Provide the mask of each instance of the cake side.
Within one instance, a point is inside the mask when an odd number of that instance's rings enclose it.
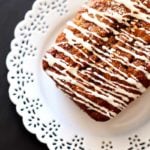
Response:
[[[72,20],[68,22],[66,27],[56,40],[55,44],[50,47],[52,48],[45,53],[43,60],[43,67],[46,73],[56,82],[57,86],[67,94],[76,103],[93,118],[98,121],[106,121],[113,118],[130,104],[134,100],[138,98],[150,85],[150,16],[150,2],[145,0],[125,0],[91,0],[88,5],[83,6],[82,8]]]

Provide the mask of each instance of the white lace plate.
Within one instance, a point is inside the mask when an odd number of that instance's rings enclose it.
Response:
[[[150,150],[150,103],[149,99],[150,95],[150,89],[138,100],[132,104],[123,112],[115,118],[110,121],[103,123],[94,121],[83,112],[58,89],[56,87],[54,83],[42,70],[42,56],[45,50],[47,50],[58,34],[64,26],[66,21],[71,18],[85,1],[75,0],[37,0],[34,4],[32,10],[27,13],[24,20],[20,23],[18,25],[15,30],[15,37],[11,44],[11,51],[8,55],[7,60],[7,66],[9,70],[8,76],[8,80],[10,84],[9,92],[10,98],[15,105],[16,103],[17,112],[22,116],[24,125],[31,133],[35,134],[39,140],[47,145],[49,149],[54,150],[145,150]]]

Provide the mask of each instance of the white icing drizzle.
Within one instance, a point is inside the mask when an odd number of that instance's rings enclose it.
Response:
[[[73,32],[68,29],[66,29],[63,31],[66,35],[67,40],[70,41],[74,42],[75,45],[76,42],[79,43],[88,50],[92,52],[103,61],[105,62],[115,70],[120,73],[116,75],[117,74],[111,73],[111,74],[112,75],[120,79],[120,80],[124,80],[128,81],[126,79],[128,78],[127,74],[126,74],[115,67],[111,64],[110,59],[111,58],[105,58],[100,55],[99,55],[93,50],[99,51],[97,52],[101,53],[100,50],[89,43],[80,38],[79,38],[73,34]],[[138,83],[140,84],[137,84],[137,80],[135,79],[130,79],[128,82],[131,84],[136,86],[143,91],[143,89],[146,89],[141,85],[143,84]],[[97,66],[99,66],[98,68],[102,71],[109,74],[111,72],[104,69],[101,69],[104,67],[100,65]],[[107,54],[103,52],[102,54],[105,55]],[[120,74],[122,75],[119,75]]]
[[[109,33],[111,30],[115,35],[119,34],[119,32],[105,23],[99,21],[97,17],[94,15],[94,18],[90,17],[89,14],[85,13],[83,13],[82,16],[84,19],[97,25],[101,28],[105,30],[105,31]]]
[[[126,106],[126,103],[125,103],[119,99],[111,95],[112,94],[114,94],[114,95],[116,94],[108,90],[105,90],[97,86],[96,86],[92,83],[90,83],[84,79],[79,76],[77,72],[77,69],[70,67],[69,67],[65,64],[63,63],[59,60],[55,58],[54,57],[53,60],[54,62],[54,58],[57,62],[57,63],[67,69],[63,70],[65,71],[58,70],[62,73],[66,72],[64,73],[68,75],[65,76],[64,74],[63,79],[67,81],[69,80],[71,82],[84,89],[85,91],[90,92],[90,94],[104,100],[109,103],[116,107],[121,108],[119,109],[123,109],[122,105],[119,104],[121,103]],[[89,85],[94,87],[95,88],[95,92],[94,92],[91,90],[82,85],[74,79],[72,78],[66,73],[67,71],[78,78],[82,80],[84,84],[85,83],[88,86]],[[49,56],[46,55],[45,60],[47,60],[49,63],[50,59],[49,61]],[[128,101],[127,99],[123,97],[123,100]],[[96,91],[102,92],[100,93],[102,94],[97,93]],[[109,91],[108,95],[106,92],[106,91],[108,92]],[[58,67],[57,69],[59,69]],[[111,94],[109,94],[110,92]]]
[[[129,60],[125,61],[127,59],[123,59],[125,58],[118,55],[114,54],[116,56],[119,58],[120,58],[122,59],[115,59],[118,61],[124,65],[130,66],[135,68],[135,69],[144,72],[142,73],[146,73],[145,74],[148,79],[150,79],[150,75],[149,72],[147,72],[143,66],[135,66],[135,65],[130,63]],[[93,34],[93,33],[76,25],[76,24],[70,21],[67,23],[70,27],[71,26],[78,30],[86,36],[89,37],[88,33]],[[150,53],[142,51],[146,56],[150,56]],[[142,52],[140,50],[134,47],[131,47],[138,52]],[[120,41],[124,43],[120,38],[116,36],[116,38],[119,42]],[[145,57],[143,56],[141,57],[145,59],[144,60],[148,61],[149,60]],[[130,47],[132,46],[127,43],[124,44]],[[108,56],[109,56],[109,55],[102,52],[104,54],[102,55]],[[109,48],[107,48],[107,52],[109,52]],[[110,59],[115,60],[114,58],[112,58]],[[94,43],[96,42],[95,40]],[[131,39],[133,39],[132,37]]]
[[[71,58],[73,61],[79,63],[82,67],[83,64],[79,61],[75,61],[78,60],[78,57],[74,55],[72,55],[67,51],[60,47],[61,46],[54,45],[53,48],[54,48],[60,52],[65,53],[63,54]]]
[[[147,42],[143,40],[143,39],[138,37],[133,34],[128,33],[128,32],[123,29],[121,29],[123,35],[124,32],[124,36],[127,36],[128,38],[132,38],[145,44],[147,44]]]
[[[93,109],[98,112],[102,113],[102,114],[107,116],[111,118],[117,114],[109,110],[108,109],[96,104],[93,102],[89,100],[89,99],[75,91],[65,84],[64,85],[64,80],[72,83],[73,84],[75,83],[71,81],[73,80],[69,80],[68,76],[67,78],[64,78],[64,76],[62,76],[48,70],[46,71],[48,75],[52,76],[59,84],[63,86],[70,91],[75,94],[75,95],[83,100],[82,103],[84,104],[88,104],[86,103],[90,104],[91,109]]]
[[[104,107],[101,107],[101,109],[93,107],[88,103],[89,102],[89,100],[88,101],[84,101],[77,98],[76,97],[73,97],[73,100],[84,105],[88,108],[88,110],[93,110],[100,113],[100,114],[103,114],[105,116],[109,117],[109,118],[113,118],[114,116],[116,116],[116,113],[113,112],[109,112],[109,110],[106,110]],[[101,109],[102,109],[102,110]],[[104,110],[103,109],[104,109]],[[105,111],[104,111],[105,110]]]
[[[71,21],[70,21],[66,24],[73,27],[78,30],[82,33],[84,33],[82,34],[90,38],[90,35],[93,35],[98,38],[106,42],[107,40],[108,42],[108,38],[106,37],[102,37],[97,34],[98,33],[91,32],[81,27],[76,25],[76,24]],[[96,42],[97,43],[95,40],[94,43]],[[93,40],[92,39],[92,41],[93,41]]]
[[[110,57],[109,59],[108,57],[106,62],[106,58],[102,57],[102,56],[97,54],[94,50],[98,51],[97,52],[102,54],[106,56],[106,55],[108,56],[110,55],[107,55],[107,54],[100,51],[101,50],[97,48],[89,43],[85,41],[81,38],[79,38],[73,34],[73,32],[68,29],[65,29],[64,32],[66,35],[67,40],[68,40],[72,39],[72,43],[74,41],[76,41],[75,44],[76,42],[81,44],[82,45],[88,50],[92,52],[94,53],[92,54],[94,54],[103,61],[105,62],[115,70],[119,72],[123,77],[124,75],[124,79],[128,78],[128,76],[124,73],[112,65],[110,61]]]
[[[85,40],[75,35],[71,29],[67,28],[63,31],[67,40],[67,42],[55,44],[52,47],[59,52],[63,53],[65,56],[69,57],[72,61],[81,66],[86,63],[90,68],[94,68],[101,72],[105,74],[109,74],[111,78],[114,77],[129,84],[128,85],[114,81],[108,80],[103,76],[96,71],[91,72],[91,70],[87,68],[83,70],[76,68],[71,67],[68,63],[61,59],[53,57],[50,53],[46,53],[43,59],[52,67],[61,74],[52,71],[46,70],[47,74],[53,78],[56,82],[60,84],[60,88],[70,95],[74,94],[73,100],[84,105],[89,109],[95,111],[108,117],[113,118],[116,114],[116,113],[103,106],[98,105],[92,101],[87,97],[74,90],[65,83],[70,83],[81,88],[84,92],[102,100],[106,102],[120,110],[124,109],[130,101],[130,99],[135,99],[140,96],[140,94],[136,94],[130,91],[131,90],[137,91],[138,93],[142,93],[147,89],[138,80],[135,76],[131,75],[130,76],[113,65],[112,62],[115,61],[119,62],[119,64],[134,68],[135,70],[140,71],[144,74],[147,79],[150,80],[150,73],[142,66],[137,66],[133,63],[130,63],[128,58],[124,56],[117,55],[115,48],[110,48],[106,46],[102,46],[102,48],[98,48],[95,46],[97,42],[93,37],[93,36],[105,42],[108,42],[108,37],[101,37],[98,33],[89,31],[89,30],[77,25],[72,21],[68,21],[67,25],[79,31],[83,35],[88,38],[91,42]],[[101,21],[98,16],[108,20],[109,24],[113,24],[113,19],[117,20],[117,22],[129,26],[128,19],[124,16],[129,15],[133,17],[144,21],[150,23],[150,17],[148,13],[150,13],[150,9],[139,1],[135,2],[128,0],[114,0],[118,3],[120,3],[132,11],[122,15],[109,8],[106,12],[100,12],[95,9],[88,6],[83,7],[88,11],[81,14],[82,18],[87,21],[94,24],[108,33],[113,33],[116,40],[123,43],[126,46],[124,47],[116,44],[116,47],[121,51],[131,55],[137,60],[143,61],[148,64],[150,60],[150,45],[141,37],[137,37],[133,34],[129,33],[123,29],[117,30],[112,27],[107,23]],[[78,47],[79,45],[91,52],[98,58],[108,66],[104,69],[101,63],[95,65],[95,61],[86,54],[83,50]],[[61,47],[61,44],[67,44],[72,46],[82,54],[88,61],[81,57],[75,55]],[[149,35],[150,31],[143,28],[139,29]],[[79,74],[86,75],[91,81],[87,80]],[[147,13],[147,14],[141,11],[140,8],[144,9]],[[63,67],[63,70],[59,68],[56,64]],[[134,44],[130,44],[133,40],[135,40]],[[124,42],[122,38],[129,42]],[[97,84],[92,83],[93,80]],[[127,88],[130,92],[126,91]],[[88,88],[89,86],[93,89]],[[144,55],[139,55],[141,53]],[[129,49],[125,47],[129,47]],[[94,76],[90,75],[93,74]],[[75,76],[76,78],[72,77]]]
[[[150,13],[150,9],[139,0],[138,1],[138,6],[142,8],[148,12],[149,13]],[[140,5],[139,6],[139,4],[140,4]]]
[[[147,30],[143,28],[139,28],[140,30],[145,32],[146,34],[150,35],[150,30]]]
[[[135,94],[128,92],[122,88],[121,88],[118,86],[107,80],[106,81],[104,77],[103,80],[104,80],[108,83],[106,84],[104,83],[100,80],[95,79],[89,75],[87,74],[86,75],[94,81],[98,83],[100,83],[100,85],[106,86],[106,87],[114,89],[114,92],[112,89],[111,91],[107,90],[106,88],[107,93],[109,91],[109,92],[114,95],[117,96],[122,97],[120,98],[126,102],[129,102],[129,99],[126,97],[121,94],[128,95],[128,97],[132,98],[136,98],[138,95],[139,94]],[[97,75],[97,77],[103,78],[101,77],[103,76],[100,77],[100,75]],[[89,73],[86,71],[82,71],[87,73]],[[118,91],[121,89],[122,92]],[[121,92],[119,93],[115,94],[117,93],[115,92]],[[97,73],[95,72],[94,72],[95,74]],[[105,88],[102,89],[105,90]]]
[[[111,22],[113,22],[109,17],[116,19],[119,23],[124,23],[126,25],[131,25],[125,21],[129,20],[127,18],[123,18],[123,16],[116,12],[111,10],[112,9],[108,9],[108,10],[104,12],[100,12],[86,5],[82,6],[87,9],[89,13],[94,15],[95,17],[97,15],[102,17],[110,21]]]
[[[144,54],[145,56],[144,60],[145,58],[148,62],[148,58],[146,57],[150,57],[150,53],[146,51],[142,51],[137,48],[134,46],[134,47],[128,43],[126,43],[120,38],[116,36],[115,38],[117,38],[115,39],[121,42],[132,49],[136,52],[138,53],[139,52]],[[127,41],[129,40],[127,38],[123,38]],[[144,45],[142,48],[144,49]]]
[[[128,88],[132,90],[135,90],[136,92],[137,88],[130,87],[125,85],[118,82],[117,83],[113,81],[110,81],[105,78],[100,74],[96,73],[98,72],[93,72],[94,76],[95,74],[97,78],[98,77],[103,81],[105,81],[110,87],[110,85],[114,87],[115,88],[120,89],[122,87],[127,88],[128,90]],[[88,73],[87,70],[86,73]],[[105,84],[105,86],[106,86],[106,85]],[[117,86],[118,85],[120,86]],[[130,93],[130,92],[129,91],[129,93]],[[122,92],[122,94],[123,94],[123,93]],[[132,96],[131,95],[131,97],[132,97]]]
[[[115,0],[116,2],[124,4],[124,6],[125,6],[132,11],[131,12],[131,13],[128,14],[136,18],[147,22],[150,23],[150,18],[149,14],[144,13],[139,9],[136,7],[134,6],[138,6],[148,11],[149,13],[149,9],[145,7],[142,7],[144,6],[140,4],[142,3],[137,4],[137,3],[130,0]],[[137,13],[134,13],[135,12]]]
[[[117,47],[122,51],[132,55],[133,56],[137,59],[139,59],[147,62],[149,60],[144,56],[142,56],[135,53],[131,51],[126,48],[119,46]]]
[[[149,53],[150,49],[150,45],[144,45],[143,43],[139,41],[135,41],[134,46],[135,46],[139,47],[143,49],[147,52]]]

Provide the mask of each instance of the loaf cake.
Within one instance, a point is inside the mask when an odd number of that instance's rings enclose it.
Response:
[[[133,101],[143,94],[150,85],[150,0],[90,0],[88,4],[85,5],[80,9],[72,20],[67,22],[63,31],[58,36],[55,43],[51,47],[44,55],[43,60],[43,68],[47,75],[53,79],[58,87],[65,93],[83,110],[90,116],[97,121],[107,121],[116,116],[123,110]]]

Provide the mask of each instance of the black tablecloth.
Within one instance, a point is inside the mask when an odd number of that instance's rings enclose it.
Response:
[[[9,86],[6,78],[7,74],[7,70],[6,68],[5,61],[7,54],[10,50],[10,43],[13,38],[14,30],[15,27],[18,22],[23,19],[25,14],[27,10],[31,9],[32,3],[33,5],[34,0],[0,0],[0,150],[45,150],[49,149],[45,146],[47,145],[42,144],[36,139],[35,135],[30,134],[23,126],[21,117],[18,116],[15,109],[15,106],[10,102],[8,94],[8,88]]]

